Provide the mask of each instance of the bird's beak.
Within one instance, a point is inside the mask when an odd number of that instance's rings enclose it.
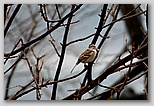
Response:
[[[100,51],[100,49],[95,49],[98,51]]]

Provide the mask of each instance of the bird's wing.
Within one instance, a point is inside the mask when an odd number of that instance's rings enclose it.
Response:
[[[83,62],[89,58],[92,54],[93,53],[95,52],[93,51],[88,49],[86,50],[80,55],[78,60],[77,63],[78,64],[81,62]]]

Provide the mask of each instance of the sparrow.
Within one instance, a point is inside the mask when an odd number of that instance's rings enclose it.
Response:
[[[91,62],[95,59],[97,51],[99,51],[99,48],[98,50],[94,44],[90,44],[88,48],[88,49],[85,50],[79,57],[75,65],[71,71],[71,73],[72,73],[75,67],[80,63],[87,63]]]

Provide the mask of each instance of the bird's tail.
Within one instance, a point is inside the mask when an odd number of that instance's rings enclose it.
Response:
[[[77,63],[72,69],[70,73],[72,73],[74,69],[77,65]]]

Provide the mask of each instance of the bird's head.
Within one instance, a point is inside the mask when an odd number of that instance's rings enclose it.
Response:
[[[95,50],[99,51],[99,48],[98,50],[94,44],[89,44],[89,48],[95,49]]]
[[[96,49],[96,46],[94,44],[90,44],[89,47],[90,48]]]

